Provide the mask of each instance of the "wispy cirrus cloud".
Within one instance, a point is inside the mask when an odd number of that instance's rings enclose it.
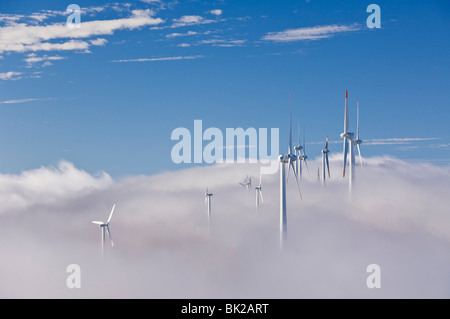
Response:
[[[52,65],[52,61],[57,61],[66,59],[66,57],[58,56],[59,55],[51,56],[46,55],[42,56],[38,56],[34,53],[32,53],[28,55],[28,57],[24,60],[27,64],[28,62],[28,67],[32,67],[34,64],[39,63],[43,63],[41,66],[45,67],[46,66]]]
[[[187,31],[189,32],[181,33],[176,33],[178,32],[168,34],[167,33],[166,38],[173,38],[182,37],[198,35],[203,34],[207,34],[211,33],[211,31],[207,31],[203,33],[201,33],[194,31]]]
[[[216,23],[222,20],[218,19],[207,19],[201,16],[197,15],[184,15],[179,18],[173,19],[172,20],[172,24],[164,26],[158,27],[160,26],[155,26],[150,29],[155,30],[165,29],[169,28],[170,29],[183,27],[190,26],[203,25],[207,24]]]
[[[16,99],[10,100],[0,101],[0,104],[21,104],[31,102],[42,101],[46,101],[59,100],[56,98],[28,98],[26,99]]]
[[[203,58],[206,56],[200,55],[196,55],[194,56],[180,56],[162,57],[146,58],[128,59],[116,60],[110,61],[116,63],[139,62],[150,62],[167,61],[186,60],[190,60]]]
[[[215,39],[210,39],[202,40],[196,43],[198,45],[209,45],[219,47],[229,47],[244,46],[247,42],[247,40],[243,39],[231,39],[213,38]]]
[[[262,40],[268,41],[281,42],[289,42],[311,40],[317,40],[322,39],[329,38],[339,33],[352,32],[357,31],[361,29],[359,25],[355,24],[351,25],[327,25],[323,26],[307,27],[294,29],[290,29],[279,32],[270,32],[263,36]]]
[[[413,142],[428,141],[436,140],[441,139],[436,137],[426,138],[417,137],[415,138],[395,138],[375,139],[369,139],[366,141],[364,141],[364,145],[391,145],[404,144],[408,144]]]

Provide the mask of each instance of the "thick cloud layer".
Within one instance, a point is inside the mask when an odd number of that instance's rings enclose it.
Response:
[[[254,187],[258,183],[259,166],[255,164],[226,164],[193,168],[151,176],[136,176],[115,180],[104,173],[94,177],[64,161],[55,168],[42,168],[17,175],[0,175],[1,202],[0,213],[0,298],[7,298],[244,298],[342,298],[351,297],[374,298],[396,298],[405,297],[450,298],[450,255],[450,219],[449,215],[450,169],[426,164],[412,164],[388,157],[366,158],[363,167],[357,167],[357,178],[351,199],[348,190],[348,181],[342,178],[342,163],[337,156],[331,158],[331,179],[324,188],[317,180],[317,168],[321,166],[319,159],[309,162],[311,176],[305,173],[301,182],[303,201],[299,199],[293,177],[288,182],[288,244],[284,250],[279,250],[279,174],[264,175],[262,181],[264,201],[259,210],[255,210],[255,189],[246,190],[238,184],[248,174],[252,176]],[[100,253],[100,230],[91,220],[106,220],[114,202],[117,206],[110,226],[115,245],[113,250],[107,239],[104,257]],[[378,264],[381,268],[381,289],[368,289],[366,284],[368,264]],[[78,264],[81,269],[81,289],[69,289],[66,285],[68,264]],[[204,196],[206,185],[213,194],[211,227],[209,232]]]

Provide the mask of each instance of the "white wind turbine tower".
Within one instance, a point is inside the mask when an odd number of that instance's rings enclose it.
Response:
[[[322,150],[322,185],[325,185],[326,181],[326,169],[327,167],[328,177],[329,179],[330,177],[329,161],[328,156],[329,151],[328,148],[328,136],[327,136],[325,145],[325,149]]]
[[[211,217],[211,198],[213,195],[213,194],[208,192],[208,188],[206,188],[205,193],[205,203],[207,207],[208,219],[208,230],[210,229]]]
[[[256,208],[258,209],[260,205],[260,199],[262,204],[263,202],[262,188],[261,184],[262,174],[260,174],[260,179],[259,184],[256,188],[255,186],[256,194]]]
[[[285,164],[288,164],[289,168],[288,175],[292,166],[293,174],[296,182],[298,190],[300,195],[300,199],[302,199],[296,171],[295,168],[294,163],[298,158],[292,152],[292,94],[291,92],[290,101],[290,125],[289,146],[287,154],[280,154],[278,158],[280,165],[280,246],[282,249],[284,245],[287,238],[287,222],[286,199],[286,185],[287,179],[285,171]]]
[[[110,222],[112,218],[115,207],[115,203],[112,208],[111,212],[108,219],[106,223],[105,223],[101,221],[92,221],[93,224],[99,225],[99,226],[101,229],[101,250],[102,254],[104,253],[105,235],[105,231],[107,232],[112,246],[114,249],[114,244],[112,238],[109,227]]]
[[[354,133],[349,132],[349,127],[348,104],[348,92],[346,91],[345,107],[344,124],[344,132],[340,135],[344,142],[344,148],[343,152],[344,158],[344,163],[343,176],[344,178],[346,173],[347,159],[347,155],[350,150],[349,180],[349,187],[350,193],[352,190],[352,186],[355,176],[355,150],[354,148],[356,144],[359,151],[360,161],[361,159],[361,154],[359,145],[363,142],[359,138],[359,112],[358,110],[357,127],[358,133],[357,140],[354,140]]]

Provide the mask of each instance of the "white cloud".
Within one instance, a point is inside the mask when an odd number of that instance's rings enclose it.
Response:
[[[223,11],[219,9],[215,9],[213,10],[212,10],[208,13],[218,16],[222,15]]]
[[[186,60],[190,60],[204,58],[204,56],[202,55],[196,55],[194,56],[178,56],[166,57],[146,58],[130,59],[114,60],[110,62],[114,62],[117,63],[134,62],[150,62],[165,61]]]
[[[181,18],[172,20],[174,21],[173,27],[183,26],[190,25],[201,24],[204,19],[203,17],[195,15],[185,15],[187,16],[182,16]]]
[[[21,78],[21,75],[24,74],[20,72],[8,71],[10,72],[6,72],[0,73],[0,80],[16,80]]]
[[[24,172],[19,175],[0,175],[0,184],[2,189],[8,189],[12,191],[8,194],[4,193],[0,197],[4,205],[3,212],[21,210],[36,205],[61,203],[61,200],[73,198],[77,198],[81,194],[88,194],[92,191],[109,187],[112,183],[112,179],[108,174],[101,172],[98,177],[94,177],[84,171],[77,169],[71,162],[62,161],[55,167],[42,167],[38,169]],[[70,180],[70,184],[65,182]]]
[[[280,42],[287,42],[307,40],[316,40],[320,39],[329,38],[339,33],[358,31],[360,28],[358,25],[354,24],[352,25],[331,25],[311,27],[293,29],[289,29],[284,31],[278,32],[271,32],[266,34],[261,40]]]
[[[102,38],[97,38],[99,39],[91,40],[90,42],[92,45],[97,46],[103,46],[107,43],[109,42],[107,40]]]
[[[206,24],[218,22],[214,20],[204,19],[203,17],[196,15],[186,15],[184,16],[183,16],[178,19],[173,19],[173,24],[171,25],[171,29],[172,28],[197,25],[202,24]]]
[[[90,45],[88,42],[79,40],[78,39],[88,38],[101,35],[111,35],[118,30],[133,30],[144,26],[155,25],[162,23],[162,19],[152,17],[153,13],[151,10],[133,10],[131,17],[112,20],[99,20],[82,22],[81,28],[69,28],[62,23],[39,26],[20,24],[0,28],[0,53],[7,52],[48,51],[73,50],[87,50]],[[47,42],[61,39],[72,39],[62,43]],[[100,41],[98,39],[92,41]]]

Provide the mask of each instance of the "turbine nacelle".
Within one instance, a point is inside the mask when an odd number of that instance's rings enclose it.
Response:
[[[298,157],[292,154],[282,154],[278,156],[278,161],[281,162],[288,164],[297,160]]]
[[[97,225],[101,228],[102,227],[106,227],[109,225],[104,223],[105,222],[96,221],[92,221],[92,223]]]
[[[349,132],[345,132],[347,133],[341,133],[340,136],[343,140],[343,138],[353,139],[355,135],[356,134]]]
[[[212,196],[214,195],[212,193],[208,193],[208,189],[206,189],[205,194],[205,199],[207,199]]]

